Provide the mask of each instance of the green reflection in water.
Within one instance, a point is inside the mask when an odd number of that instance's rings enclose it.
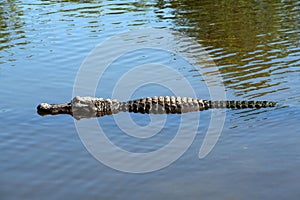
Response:
[[[3,50],[12,46],[23,45],[23,41],[17,41],[23,38],[25,38],[25,33],[23,29],[22,31],[22,27],[26,24],[25,23],[22,19],[23,13],[19,5],[12,0],[8,1],[8,0],[0,3],[0,41],[1,47],[0,45],[0,50]],[[12,41],[16,41],[15,43],[9,43]]]
[[[299,9],[294,9],[300,6],[297,1],[289,1],[288,3],[280,1],[260,1],[238,0],[206,0],[198,1],[183,0],[179,1],[171,1],[167,4],[161,1],[156,5],[162,9],[166,7],[172,8],[171,15],[176,26],[186,34],[196,37],[202,45],[204,45],[209,53],[213,58],[224,78],[226,86],[237,91],[236,95],[243,95],[248,94],[247,97],[258,97],[285,88],[277,87],[283,82],[272,79],[272,75],[277,71],[281,73],[287,73],[283,69],[291,67],[295,63],[299,61],[296,57],[292,59],[284,59],[293,51],[299,52]],[[157,15],[163,20],[165,15]],[[249,95],[250,91],[257,91]]]
[[[288,73],[296,71],[295,67],[299,61],[300,21],[299,4],[297,0],[285,1],[216,0],[188,0],[124,1],[74,0],[45,0],[23,5],[20,1],[6,0],[0,3],[0,50],[4,50],[11,55],[1,54],[0,58],[4,56],[10,57],[5,62],[11,59],[17,59],[11,47],[24,48],[32,40],[25,38],[32,34],[23,30],[26,25],[24,20],[30,18],[42,18],[43,22],[36,19],[36,23],[57,23],[54,18],[66,25],[69,31],[75,31],[72,27],[81,26],[91,33],[104,31],[108,27],[112,29],[134,26],[141,27],[148,24],[159,27],[161,22],[170,28],[174,28],[196,38],[206,49],[217,65],[223,77],[225,86],[235,91],[236,95],[251,98],[262,96],[280,90],[284,90],[288,88],[283,86],[283,81],[280,77]],[[35,11],[39,17],[31,16],[31,11]],[[44,5],[48,5],[47,9],[43,9]],[[32,23],[29,19],[26,23]],[[36,30],[41,32],[46,30]],[[4,62],[2,58],[0,64]]]
[[[14,51],[8,50],[14,47],[18,47],[20,49],[24,49],[26,45],[30,43],[26,38],[25,30],[24,32],[23,28],[25,25],[25,23],[22,18],[23,18],[23,12],[21,8],[20,7],[19,3],[13,0],[5,0],[1,2],[0,3],[0,50],[2,53],[0,56],[0,64],[4,64],[7,62],[12,62],[16,61],[15,54],[16,54]],[[8,54],[10,58],[6,60],[3,58]]]

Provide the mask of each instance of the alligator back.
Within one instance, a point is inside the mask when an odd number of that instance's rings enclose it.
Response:
[[[157,97],[157,96],[138,99],[125,102],[121,102],[117,100],[113,100],[100,98],[82,97],[77,96],[73,98],[71,102],[63,104],[52,104],[42,103],[37,108],[39,115],[56,114],[70,114],[77,119],[95,117],[114,114],[121,112],[149,113],[158,114],[179,114],[189,112],[193,112],[216,108],[228,108],[235,109],[256,108],[256,109],[276,106],[276,102],[266,101],[216,101],[197,99],[196,98],[167,96],[163,97],[161,96]]]

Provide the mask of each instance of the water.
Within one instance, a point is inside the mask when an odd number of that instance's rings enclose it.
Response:
[[[300,5],[298,1],[218,1],[214,0],[200,1],[53,1],[5,0],[0,3],[0,114],[1,122],[0,199],[183,199],[299,199],[300,137],[299,133],[300,107],[300,72]],[[214,75],[212,67],[199,64],[201,55],[190,44],[183,42],[185,35],[199,42],[213,60],[221,75],[228,99],[264,99],[278,101],[279,107],[263,110],[230,110],[225,113],[225,122],[218,142],[209,154],[203,159],[198,158],[199,150],[208,129],[212,112],[188,113],[183,115],[153,116],[138,114],[130,114],[131,118],[125,113],[114,116],[107,116],[96,119],[113,143],[127,150],[135,152],[151,152],[163,147],[175,137],[182,116],[186,119],[182,124],[184,132],[183,142],[192,135],[194,125],[198,126],[193,143],[181,157],[166,168],[149,173],[136,174],[120,172],[104,165],[93,157],[83,144],[72,117],[64,115],[42,117],[36,114],[36,107],[40,102],[59,103],[69,101],[72,97],[73,87],[77,73],[84,60],[95,46],[124,31],[151,27],[161,30],[171,30],[179,32],[184,36],[178,36],[179,51],[194,50],[193,55],[200,58],[194,67],[179,56],[171,53],[146,49],[130,52],[114,62],[102,79],[96,90],[96,96],[110,97],[112,88],[124,73],[136,66],[146,63],[160,63],[166,65],[180,73],[193,87],[196,96],[203,98],[211,98],[203,78]],[[154,83],[139,88],[131,95],[135,98],[156,95],[172,95],[172,90]],[[163,128],[159,133],[149,138],[141,138],[131,137],[123,132],[114,120],[116,116],[123,127],[128,128],[134,136],[151,135],[153,130],[160,124],[160,119],[165,121]],[[176,86],[183,78],[174,74],[169,74],[160,78],[160,83]],[[126,159],[108,149],[104,149],[118,164],[135,168],[134,163],[125,163]],[[141,166],[150,166],[168,159],[168,155],[161,155],[158,160],[149,160]],[[133,80],[143,82],[145,77],[136,74]],[[134,120],[136,126],[126,126],[128,119]],[[105,58],[118,47],[111,46],[111,51],[101,56]],[[151,117],[158,117],[158,121],[151,122]],[[129,82],[128,88],[133,87],[135,82]],[[83,119],[82,122],[90,122],[94,119]],[[221,121],[221,117],[217,114],[216,121]],[[84,127],[89,131],[96,127]],[[150,75],[154,68],[145,73]],[[169,40],[166,36],[161,41]],[[182,146],[176,145],[175,150]],[[146,127],[153,124],[151,129]]]

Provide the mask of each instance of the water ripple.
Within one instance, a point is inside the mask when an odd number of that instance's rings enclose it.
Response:
[[[296,0],[271,2],[271,1],[214,0],[194,1],[144,1],[54,0],[1,0],[0,5],[0,93],[1,97],[0,114],[1,121],[0,166],[2,173],[0,179],[0,191],[2,199],[122,199],[126,198],[131,199],[179,199],[200,197],[216,199],[297,199],[299,195],[299,177],[299,135],[300,71],[300,13],[300,2]],[[196,69],[202,67],[212,75],[217,75],[216,71],[210,72],[211,65],[203,65],[203,50],[204,48],[215,63],[223,79],[228,99],[264,99],[278,101],[279,107],[262,110],[226,110],[226,122],[219,141],[215,148],[205,159],[199,160],[196,154],[203,139],[211,112],[193,113],[202,116],[194,145],[177,161],[168,168],[152,173],[141,175],[135,175],[119,173],[103,165],[90,156],[80,141],[70,116],[39,117],[36,113],[36,105],[44,101],[51,102],[63,102],[71,99],[73,82],[80,65],[91,50],[98,44],[117,33],[128,29],[141,28],[146,26],[174,29],[198,41],[203,49],[187,41],[178,38],[179,51],[188,51],[199,61],[195,66],[191,66],[174,55],[160,52],[140,51],[123,56],[120,62],[116,62],[106,80],[106,86],[98,95],[107,95],[122,71],[145,62],[159,62],[179,70],[197,89],[197,95],[210,98],[206,86]],[[131,150],[146,152],[159,148],[171,138],[180,116],[175,116],[166,124],[165,135],[166,140],[162,142],[160,137],[154,139],[154,144],[150,144],[145,141],[125,140],[111,117],[98,119],[110,131],[108,136],[121,146]],[[164,94],[165,90],[155,88],[151,90],[145,87],[139,91],[143,96]],[[183,125],[187,135],[194,121],[191,114],[190,122]],[[140,122],[146,122],[146,116],[133,115]],[[173,76],[166,76],[161,82],[177,79]],[[117,47],[111,46],[110,51],[101,56],[108,56]],[[112,155],[118,161],[123,159]],[[149,165],[151,160],[143,165]]]

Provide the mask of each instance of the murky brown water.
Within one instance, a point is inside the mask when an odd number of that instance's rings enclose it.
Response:
[[[300,5],[298,1],[245,1],[241,0],[169,1],[93,1],[5,0],[0,2],[0,116],[1,120],[0,167],[0,199],[175,199],[299,199],[300,175],[298,171],[300,165],[300,130],[298,125],[300,118]],[[103,77],[96,91],[97,96],[110,97],[112,89],[121,77],[136,66],[148,63],[161,63],[177,71],[190,82],[197,97],[210,98],[204,77],[214,77],[216,68],[223,81],[227,99],[263,99],[277,101],[281,104],[274,109],[260,110],[234,110],[226,111],[225,123],[217,144],[203,160],[198,158],[199,149],[204,139],[212,115],[210,111],[185,115],[187,122],[181,124],[187,135],[191,133],[196,117],[200,116],[196,137],[189,149],[177,160],[169,166],[158,171],[144,174],[134,174],[119,172],[104,165],[89,154],[80,139],[72,118],[68,116],[41,117],[36,114],[36,106],[42,102],[60,103],[71,100],[76,75],[84,60],[95,46],[122,32],[150,27],[162,30],[171,30],[180,32],[178,51],[194,52],[192,56],[200,61],[193,66],[179,56],[168,52],[144,49],[124,55],[115,61]],[[124,149],[135,152],[149,152],[163,147],[176,137],[176,132],[181,121],[180,115],[167,116],[164,128],[159,134],[147,139],[130,137],[120,130],[112,115],[97,119],[111,141]],[[170,95],[170,89],[153,84],[140,87],[132,97],[160,95]],[[201,64],[202,54],[190,43],[183,40],[188,36],[201,45],[213,60],[215,66]],[[138,126],[146,126],[152,121],[148,115],[132,114],[132,118]],[[161,77],[161,83],[176,85],[182,78],[172,73]],[[110,155],[122,165],[124,157],[118,157],[115,151],[107,151]],[[106,59],[113,51],[121,47],[116,44],[101,56]],[[134,79],[142,83],[145,77],[135,74]],[[151,165],[162,160],[150,160],[142,165]],[[126,123],[128,116],[120,114],[120,121]],[[139,129],[129,126],[132,132],[138,134]],[[160,38],[164,41],[171,38],[166,35]],[[134,87],[134,83],[128,83],[128,87]],[[221,120],[220,116],[215,116],[217,121]],[[167,159],[167,155],[161,159]]]

